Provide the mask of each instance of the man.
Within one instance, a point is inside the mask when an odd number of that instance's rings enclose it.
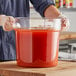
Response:
[[[2,25],[3,26],[5,30],[11,30],[12,28],[12,26],[11,26],[14,22],[14,18],[13,17],[25,17],[29,17],[29,0],[0,0],[0,15],[2,22],[0,22],[0,25]],[[16,51],[15,46],[15,35],[14,31],[7,32],[3,31],[2,27],[0,26],[0,59],[1,61],[8,60],[15,60],[16,58],[16,52],[15,49]],[[58,9],[54,7],[54,0],[30,0],[37,12],[39,12],[42,17],[51,18],[51,19],[56,18],[59,16],[61,16],[61,14]],[[10,16],[14,16],[12,17]]]

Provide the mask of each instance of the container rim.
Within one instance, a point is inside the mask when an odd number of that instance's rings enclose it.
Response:
[[[61,18],[54,18],[54,19],[42,17],[15,17],[15,19],[41,19],[48,20],[46,19],[57,20],[61,20]]]

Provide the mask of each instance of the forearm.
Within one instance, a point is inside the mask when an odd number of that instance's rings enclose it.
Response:
[[[2,24],[2,16],[0,14],[0,27]]]
[[[44,16],[47,18],[53,18],[51,19],[56,18],[61,14],[60,12],[54,5],[50,5],[44,12]]]
[[[2,24],[3,26],[6,20],[6,16],[4,15],[0,15],[0,27]]]

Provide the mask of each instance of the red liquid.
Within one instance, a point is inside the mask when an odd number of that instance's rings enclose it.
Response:
[[[59,31],[51,30],[29,30],[19,29],[15,29],[16,35],[16,44],[17,58],[17,63],[19,66],[30,67],[47,67],[56,66],[58,62],[58,53],[59,39]]]

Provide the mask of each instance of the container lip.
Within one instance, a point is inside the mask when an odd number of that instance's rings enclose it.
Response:
[[[59,31],[60,32],[62,30],[58,30],[53,28],[48,28],[42,27],[42,28],[30,27],[31,28],[25,27],[27,28],[16,28],[13,30],[18,30],[16,29],[22,30],[20,29],[25,30],[45,30],[43,31],[47,30],[50,31],[48,30],[55,31]]]
[[[50,19],[52,18],[50,18],[40,17],[15,17],[15,19],[22,19],[20,18],[25,19],[45,19],[43,20]],[[61,18],[54,18],[56,19],[52,19],[53,20],[61,20]]]

